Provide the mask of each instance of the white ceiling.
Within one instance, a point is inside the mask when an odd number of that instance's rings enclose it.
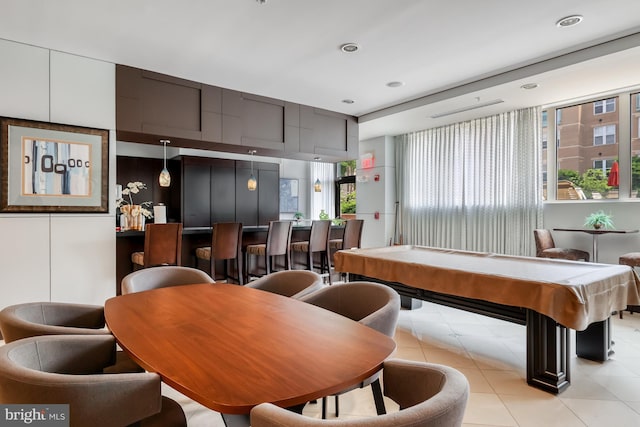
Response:
[[[0,38],[141,68],[219,86],[351,114],[360,117],[360,139],[399,134],[527,106],[550,104],[640,84],[640,0],[539,0],[531,3],[518,0],[321,0],[269,0],[263,5],[254,0],[117,0],[105,1],[69,0],[0,0]],[[433,120],[431,115],[502,98],[503,103]],[[559,28],[554,24],[561,18],[575,13],[584,16],[584,21],[575,27]],[[360,51],[345,55],[338,47],[346,42],[359,43]],[[520,85],[534,81],[540,88],[524,91]],[[391,88],[385,84],[392,81],[403,81],[403,87]],[[344,104],[342,99],[353,99],[354,104]]]

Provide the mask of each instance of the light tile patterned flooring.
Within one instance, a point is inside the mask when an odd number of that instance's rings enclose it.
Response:
[[[394,357],[445,364],[456,368],[465,374],[470,383],[471,391],[463,426],[519,426],[570,427],[575,426],[602,427],[640,427],[640,314],[625,313],[624,319],[613,318],[614,355],[605,364],[572,357],[571,367],[572,385],[560,395],[553,395],[528,386],[525,379],[525,327],[446,307],[424,302],[421,309],[401,311],[395,338],[398,346]],[[340,418],[375,415],[370,388],[352,391],[340,397]],[[166,387],[164,392],[181,403],[187,415],[189,426],[224,426],[219,415]],[[304,415],[319,417],[320,404],[305,406]],[[388,409],[393,410],[392,404],[387,404]],[[328,411],[331,416],[332,402]]]

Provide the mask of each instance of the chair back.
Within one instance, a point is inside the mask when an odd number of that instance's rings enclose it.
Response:
[[[242,231],[243,227],[242,223],[234,222],[228,222],[224,223],[217,223],[213,224],[212,232],[211,255],[211,260],[223,260],[241,258]]]
[[[397,323],[400,309],[400,296],[388,286],[371,282],[349,282],[325,287],[303,297],[300,300],[326,309],[350,318],[374,329],[388,336],[393,337]]]
[[[314,291],[320,289],[323,285],[322,276],[315,272],[308,270],[285,270],[283,271],[275,272],[264,276],[247,284],[247,287],[258,289],[297,299]]]
[[[310,232],[308,252],[310,253],[327,251],[330,232],[331,226],[331,220],[313,220],[312,223]]]
[[[144,267],[148,267],[162,265],[181,265],[182,229],[182,223],[167,223],[165,224],[147,224],[145,228],[144,255]]]
[[[555,244],[551,234],[550,230],[546,229],[534,229],[534,238],[536,246],[536,256],[541,256],[543,251],[547,249],[555,248]]]
[[[178,266],[159,266],[142,269],[133,272],[124,277],[121,283],[121,294],[126,294],[160,288],[172,286],[207,283],[214,283],[214,281],[206,272],[194,268]]]
[[[360,219],[352,219],[346,221],[345,224],[343,239],[342,244],[342,249],[361,248],[361,239],[364,220]]]
[[[285,255],[289,253],[289,247],[291,239],[292,227],[292,221],[271,221],[268,229],[266,245],[266,256]]]
[[[154,373],[103,374],[101,369],[113,362],[116,352],[116,344],[113,336],[59,335],[55,336],[40,336],[22,339],[0,347],[0,402],[7,404],[43,404],[68,403],[71,416],[69,420],[71,427],[129,425],[160,412],[163,408],[160,391],[160,377]]]
[[[258,427],[417,427],[461,427],[469,395],[469,383],[462,373],[451,367],[431,363],[394,359],[384,361],[383,374],[384,394],[399,404],[400,411],[374,417],[355,419],[341,419],[323,420],[304,416],[268,403],[260,404],[251,410],[251,427]]]
[[[45,335],[89,335],[93,334],[102,335],[110,333],[104,328],[105,323],[103,306],[52,302],[33,302],[9,306],[0,311],[0,329],[3,338],[6,343],[29,337]]]

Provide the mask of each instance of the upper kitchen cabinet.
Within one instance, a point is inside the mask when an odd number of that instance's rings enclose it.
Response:
[[[222,89],[222,142],[229,144],[245,146],[247,149],[252,148],[274,150],[283,154],[287,152],[294,153],[299,152],[299,105],[285,101],[224,89]]]
[[[355,159],[358,155],[358,126],[356,118],[348,115],[306,106],[300,106],[300,152],[312,153],[324,160],[328,158]]]
[[[328,162],[335,162],[357,158],[358,126],[355,117],[272,98],[231,90],[130,67],[118,65],[116,69],[116,135],[118,140],[123,141],[159,144],[159,139],[170,138],[173,147],[193,148],[216,151],[243,153],[255,149],[260,155],[311,161],[317,156]]]
[[[116,126],[119,134],[129,132],[139,135],[153,135],[199,141],[221,135],[221,100],[220,89],[194,82],[130,67],[118,65],[116,69]]]

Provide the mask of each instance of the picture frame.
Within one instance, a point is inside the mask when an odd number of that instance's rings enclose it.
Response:
[[[280,213],[294,213],[298,211],[298,179],[280,178]]]
[[[4,117],[0,117],[0,212],[45,213],[108,213],[109,131],[106,130]]]

